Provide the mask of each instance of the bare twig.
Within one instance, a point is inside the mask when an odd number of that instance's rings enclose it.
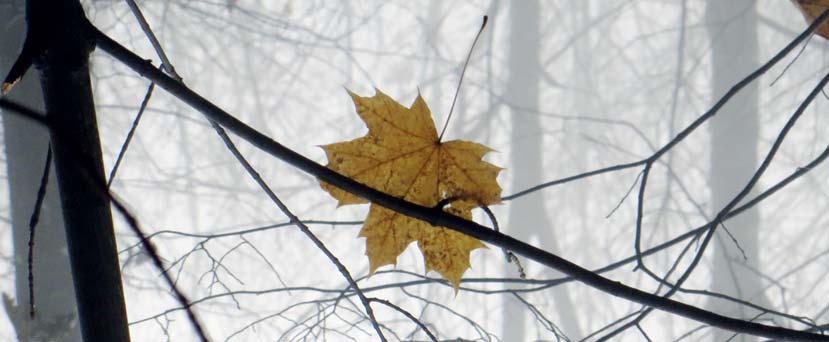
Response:
[[[178,81],[181,82],[182,78],[178,75],[157,38],[142,13],[140,9],[134,0],[126,0],[126,2],[145,34],[162,61],[162,69]]]
[[[176,299],[184,308],[189,319],[201,341],[209,341],[197,317],[190,307],[190,302],[186,295],[177,287],[170,275],[166,272],[160,257],[154,244],[148,241],[144,244],[144,248],[151,259],[155,267],[160,270],[162,275],[166,282],[173,292]],[[146,240],[146,235],[141,228],[137,220],[120,200],[112,193],[107,188],[105,181],[93,176],[94,172],[81,167],[80,172],[90,178],[92,184],[108,198],[115,208],[123,217],[134,234],[142,240]],[[63,134],[60,127],[53,125],[44,115],[22,105],[0,98],[0,108],[10,109],[9,110],[46,127],[50,130],[53,136],[60,136]],[[77,160],[82,160],[79,148],[67,145],[67,149],[70,153],[74,153]]]
[[[152,83],[149,86],[136,116],[121,148],[110,172],[107,182],[108,189],[112,184],[121,163],[127,151],[145,110],[146,109],[156,84]]]
[[[29,318],[35,319],[35,306],[34,283],[34,257],[35,239],[36,227],[39,221],[40,213],[46,194],[52,161],[52,151],[51,146],[48,146],[43,172],[38,190],[35,205],[29,223],[28,259],[27,264],[28,272],[29,306]]]
[[[427,334],[430,340],[437,342],[438,341],[436,337],[428,328],[424,323],[415,317],[410,313],[404,309],[384,299],[375,298],[371,298],[370,301],[379,303],[387,306],[399,312],[405,316],[414,323],[419,326],[421,330],[423,330],[425,334]]]
[[[374,328],[382,341],[387,340],[379,326],[369,302],[351,276],[348,270],[328,248],[310,230],[301,220],[297,218],[277,196],[264,181],[258,173],[240,152],[221,126],[213,120],[209,120],[211,125],[231,153],[260,187],[285,215],[289,217],[290,221],[300,229],[334,264],[358,294],[365,307],[366,312]],[[163,62],[162,66],[166,72],[183,85],[181,76],[176,73],[174,68],[156,37],[134,0],[126,0],[129,6],[155,50]]]
[[[291,212],[289,208],[281,201],[262,178],[259,174],[241,154],[224,130],[211,119],[211,123],[218,134],[229,150],[252,178],[281,211],[288,217],[290,221],[300,229],[329,259],[346,279],[350,287],[354,289],[364,306],[366,312],[372,325],[382,341],[387,341],[378,323],[370,304],[370,300],[364,295],[359,286],[345,266],[303,222]]]
[[[268,153],[326,182],[367,199],[377,204],[405,215],[426,221],[436,226],[443,226],[510,250],[567,274],[590,286],[639,303],[732,331],[779,339],[809,339],[829,341],[829,337],[790,329],[769,326],[723,316],[708,311],[633,288],[603,277],[562,258],[503,234],[491,230],[478,224],[433,208],[423,207],[383,193],[345,177],[289,149],[238,120],[209,101],[178,82],[158,71],[148,63],[96,29],[97,42],[99,47],[140,74],[148,78],[177,97],[195,108],[212,120]],[[711,109],[678,134],[677,138],[668,143],[650,158],[655,160],[676,145],[717,112],[724,104],[742,88],[767,70],[792,48],[788,47],[764,66],[736,85]],[[792,41],[791,45],[802,40],[806,35]],[[634,166],[643,164],[637,161]],[[829,16],[829,10],[823,17]]]

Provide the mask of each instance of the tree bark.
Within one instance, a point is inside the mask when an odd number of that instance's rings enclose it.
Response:
[[[51,140],[63,212],[66,223],[66,232],[71,266],[76,294],[81,331],[84,341],[130,341],[109,199],[99,186],[105,183],[102,157],[89,75],[88,57],[94,46],[89,23],[78,0],[28,0],[27,5],[27,42],[23,44],[33,49],[34,62],[39,71],[48,119],[53,125]]]
[[[29,239],[29,221],[33,211],[44,167],[49,139],[48,131],[26,119],[11,115],[2,116],[10,199],[15,272],[15,298],[4,296],[4,305],[19,341],[40,341],[73,342],[80,341],[75,298],[70,270],[67,254],[66,239],[54,171],[50,173],[49,182],[37,225],[34,246],[33,271],[34,275],[33,288],[36,313],[33,319],[29,317],[28,245]],[[24,37],[24,1],[16,0],[0,7],[0,20],[8,29],[0,32],[0,71],[8,71],[15,59]],[[28,73],[7,97],[32,108],[43,109],[43,101],[35,73]]]

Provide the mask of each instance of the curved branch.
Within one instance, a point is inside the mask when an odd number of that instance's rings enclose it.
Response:
[[[438,209],[420,206],[378,191],[337,173],[290,149],[245,124],[195,92],[155,68],[152,64],[133,53],[95,28],[90,28],[95,31],[95,38],[100,48],[138,73],[152,81],[209,118],[264,151],[315,177],[391,210],[428,222],[432,225],[446,227],[509,250],[569,275],[590,286],[616,296],[727,330],[775,339],[794,340],[829,341],[829,336],[770,326],[724,316],[683,303],[658,296],[603,277],[560,257],[506,235],[496,232],[476,223],[444,212]],[[656,159],[678,143],[706,120],[714,115],[725,100],[739,91],[740,87],[762,74],[808,36],[829,14],[828,10],[806,31],[793,41],[769,62],[737,85],[715,106],[685,129],[680,134],[651,157]]]

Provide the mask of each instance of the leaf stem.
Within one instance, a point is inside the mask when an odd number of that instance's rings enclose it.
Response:
[[[473,50],[488,21],[488,16],[484,15],[482,23],[473,41],[472,45],[469,50],[465,61],[462,70],[450,109],[442,130],[438,138],[438,142],[440,142],[447,128],[453,112],[459,93],[462,82]]]

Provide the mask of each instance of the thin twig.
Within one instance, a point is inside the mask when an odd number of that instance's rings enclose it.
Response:
[[[162,62],[162,69],[181,83],[183,79],[178,75],[157,38],[145,18],[142,12],[134,0],[126,0],[126,2],[133,14],[136,18],[141,28],[157,53]]]
[[[511,251],[502,248],[502,252],[504,253],[507,263],[515,263],[518,272],[521,279],[526,279],[526,275],[525,271],[518,258]],[[496,217],[489,207],[485,205],[481,205],[481,207],[490,219],[493,224],[493,229],[498,232],[500,231],[498,222]]]
[[[637,201],[637,208],[635,228],[634,249],[637,260],[637,263],[634,269],[645,267],[642,257],[641,246],[642,225],[643,217],[645,194],[647,183],[652,165],[650,162],[646,164],[642,174]]]
[[[479,38],[486,26],[488,21],[488,16],[484,15],[482,23],[474,39],[472,45],[469,50],[460,75],[459,79],[450,109],[443,127],[437,141],[441,141],[450,121],[459,93],[471,55],[476,45]]]
[[[632,301],[725,329],[771,338],[829,340],[829,337],[785,328],[769,326],[724,316],[690,305],[661,297],[605,278],[558,256],[465,219],[400,199],[371,188],[333,171],[291,150],[240,121],[195,92],[156,69],[149,63],[93,27],[98,47],[142,75],[150,79],[173,95],[199,111],[225,128],[230,130],[260,149],[328,183],[387,208],[408,216],[423,220],[435,226],[445,227],[513,251],[571,276],[592,287]],[[726,96],[730,98],[743,86],[766,71],[762,69],[758,74],[735,86]],[[680,140],[688,135],[702,123],[698,120],[676,138]],[[706,113],[704,121],[712,116],[724,103]],[[671,147],[677,145],[677,141],[666,146]],[[828,10],[822,18],[829,17]]]
[[[362,303],[372,325],[382,341],[387,341],[382,331],[371,307],[369,299],[365,296],[357,283],[353,278],[347,268],[339,260],[310,229],[304,222],[294,215],[286,205],[282,202],[241,153],[223,129],[218,124],[211,120],[210,122],[228,149],[251,177],[274,203],[289,219],[296,226],[321,250],[338,269],[341,274],[345,277],[350,287],[354,289]]]
[[[155,85],[156,84],[152,83],[149,86],[135,118],[115,161],[109,175],[107,182],[107,187],[109,188],[114,180],[116,174],[135,133],[153,92]]]
[[[438,341],[436,337],[428,328],[424,323],[415,317],[410,313],[404,309],[394,304],[387,300],[378,298],[371,298],[370,301],[379,303],[387,306],[399,312],[405,316],[414,323],[420,327],[420,329],[424,331],[432,341],[436,342]]]
[[[29,223],[28,258],[27,264],[28,270],[29,307],[29,315],[30,319],[35,319],[34,273],[34,259],[35,237],[36,227],[39,221],[40,213],[46,194],[52,161],[52,153],[51,144],[47,148],[47,153],[40,183],[35,204]]]
[[[677,134],[677,135],[648,158],[634,162],[612,166],[540,184],[507,196],[503,196],[502,200],[511,200],[545,188],[609,172],[616,171],[643,165],[649,161],[656,160],[680,143],[705,122],[717,114],[721,108],[746,86],[764,74],[798,46],[802,42],[810,38],[812,34],[829,16],[829,10],[826,10],[814,20],[812,24],[765,63],[730,88],[712,107]]]
[[[334,263],[358,294],[365,307],[366,312],[370,319],[374,328],[382,340],[386,340],[380,328],[367,299],[362,293],[356,282],[353,279],[347,269],[325,245],[312,233],[308,227],[291,212],[262,179],[258,172],[252,167],[242,155],[227,135],[222,127],[213,120],[209,120],[211,125],[224,143],[237,160],[245,169],[267,195],[300,230],[314,242],[321,251]],[[133,0],[127,0],[127,2],[149,40],[150,40],[156,52],[163,61],[162,65],[165,71],[174,77],[177,81],[183,85],[182,79],[175,71],[174,67],[167,57],[161,45],[156,38],[152,30],[138,7]]]
[[[160,270],[165,281],[171,289],[177,301],[183,306],[187,316],[200,340],[205,342],[209,341],[197,317],[190,307],[190,302],[186,295],[180,290],[165,269],[155,246],[152,242],[146,241],[144,248],[152,261],[155,267]],[[96,172],[81,166],[80,171],[91,180],[96,189],[106,196],[124,218],[132,232],[141,240],[145,240],[146,236],[138,223],[137,219],[115,195],[109,191],[105,181],[93,176]],[[8,109],[49,129],[53,136],[60,136],[64,134],[60,127],[52,124],[45,115],[22,105],[0,98],[0,108]],[[71,144],[67,146],[69,152],[74,154],[75,160],[84,160],[78,147]]]
[[[625,194],[617,203],[614,207],[605,217],[606,219],[611,217],[621,206],[624,202],[629,196],[632,192],[639,180],[642,176],[644,171],[639,173],[638,172],[637,176],[634,181],[628,189]]]
[[[760,165],[749,180],[737,195],[732,198],[718,213],[712,222],[706,225],[707,231],[694,258],[691,261],[684,273],[681,275],[664,296],[664,298],[670,297],[677,292],[684,282],[689,279],[691,274],[699,264],[703,256],[719,225],[724,221],[724,217],[741,201],[748,195],[768,168],[786,137],[788,133],[815,98],[820,94],[822,90],[829,82],[829,73],[827,73],[800,104],[784,125]],[[600,341],[609,339],[638,323],[653,311],[653,306],[643,310],[639,317],[603,337]],[[823,17],[829,14],[829,10],[826,10]],[[829,335],[825,337],[829,340]]]

